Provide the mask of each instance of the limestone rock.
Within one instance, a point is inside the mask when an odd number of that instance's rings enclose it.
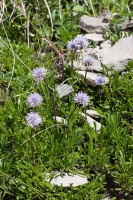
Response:
[[[123,38],[121,39],[110,48],[103,49],[99,50],[97,54],[96,54],[99,60],[101,60],[102,64],[107,66],[110,71],[111,66],[116,70],[123,71],[124,69],[124,65],[128,64],[129,61],[133,59],[133,36],[129,36],[131,37]]]
[[[111,41],[109,40],[108,40],[104,41],[104,42],[100,44],[100,46],[102,49],[106,49],[111,47]]]
[[[99,51],[100,47],[98,46],[94,47],[96,48],[87,48],[85,52],[85,54],[95,54]],[[82,49],[81,52],[83,52],[84,53]]]
[[[102,22],[106,23],[110,22],[110,21],[112,18],[111,14],[107,13],[106,13],[101,17],[99,18],[102,18]]]
[[[67,121],[63,118],[58,116],[56,116],[56,121],[59,123],[67,125]],[[52,117],[55,119],[55,116]]]
[[[90,34],[85,34],[84,37],[85,38],[93,42],[101,42],[105,40],[103,37],[103,34],[99,34],[94,33]]]
[[[125,21],[117,25],[119,28],[120,26],[122,30],[128,30],[132,29],[133,31],[133,20],[125,20]]]
[[[91,85],[95,87],[98,85],[96,84],[95,81],[97,78],[98,74],[91,72],[87,72],[86,78],[86,81]],[[85,71],[77,71],[77,73],[81,76],[79,77],[83,78],[84,81],[85,75],[86,72]],[[109,79],[105,76],[101,75],[105,78],[105,83],[106,85],[109,81]]]
[[[110,196],[108,192],[103,198],[102,200],[110,200]]]
[[[87,115],[91,116],[95,118],[100,118],[100,115],[97,111],[93,110],[86,110]]]
[[[99,133],[100,132],[101,124],[89,116],[85,115],[84,113],[80,113],[80,115],[84,117],[84,119],[85,117],[87,121],[92,128],[95,128],[95,124],[96,125],[96,129]]]
[[[108,25],[107,23],[103,23],[102,21],[103,20],[98,18],[92,17],[90,17],[86,15],[83,15],[80,19],[79,24],[79,28],[80,28],[88,33],[102,33],[102,35],[104,31],[105,33],[106,27],[104,27]]]
[[[60,98],[64,97],[65,96],[66,96],[73,91],[73,87],[70,85],[62,83],[62,84],[57,85],[56,89],[58,93]]]
[[[56,174],[52,180],[49,182],[53,185],[56,185],[66,187],[70,187],[70,185],[71,183],[73,187],[74,187],[88,183],[88,181],[86,177],[83,177],[79,175],[74,175],[70,173],[65,173],[61,174],[60,172],[56,172]],[[49,181],[49,178],[47,178],[47,181]]]
[[[94,59],[92,64],[87,68],[90,70],[94,70],[99,72],[104,69],[102,67],[101,65],[101,62],[98,60]],[[78,69],[79,70],[86,70],[86,66],[83,64],[81,60],[79,61],[74,61],[73,64],[74,68]]]

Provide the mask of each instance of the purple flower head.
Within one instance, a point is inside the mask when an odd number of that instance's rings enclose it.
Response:
[[[39,126],[40,123],[41,125],[42,121],[42,120],[40,116],[37,112],[31,112],[29,113],[28,113],[26,117],[27,125],[33,128],[34,127]]]
[[[82,63],[86,65],[87,64],[92,64],[93,60],[93,58],[89,55],[85,55],[83,58],[82,62],[84,62]]]
[[[29,103],[30,107],[35,107],[41,104],[43,100],[42,96],[40,94],[36,93],[33,93],[29,95],[27,99],[28,103]]]
[[[47,72],[46,69],[45,69],[42,67],[34,69],[32,75],[37,82],[40,82],[44,80],[42,79],[46,76]]]
[[[77,43],[73,40],[71,41],[69,41],[67,45],[67,48],[72,51],[76,51],[78,48]]]
[[[98,75],[95,81],[96,84],[99,85],[104,85],[105,83],[105,78],[102,76]]]
[[[84,37],[78,36],[73,40],[77,43],[78,49],[87,48],[88,46],[88,42]]]
[[[89,96],[85,93],[81,92],[77,92],[79,93],[75,94],[74,101],[75,99],[76,103],[83,105],[85,108],[88,104],[88,103],[90,100]]]

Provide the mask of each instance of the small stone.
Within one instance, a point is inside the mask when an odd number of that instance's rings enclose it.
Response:
[[[107,14],[103,15],[102,22],[107,23],[109,23],[112,18],[112,17],[109,13],[105,13]]]
[[[60,172],[56,172],[56,174],[52,180],[49,182],[53,185],[56,185],[64,187],[70,187],[71,184],[74,188],[75,187],[81,185],[83,185],[87,183],[88,183],[88,181],[86,177],[83,177],[79,175],[74,175],[70,173],[63,173],[61,174]],[[48,181],[49,181],[49,178],[45,179]],[[49,174],[48,175],[49,177]]]
[[[102,20],[103,23],[109,23],[110,21],[113,17],[111,13],[107,13],[106,11],[103,11],[98,18]]]
[[[125,20],[125,21],[117,25],[117,26],[122,28],[120,29],[125,31],[126,30],[133,29],[133,20]]]
[[[103,34],[104,31],[105,33],[106,27],[104,27],[108,25],[107,23],[103,23],[102,21],[103,20],[98,18],[92,17],[90,17],[86,15],[83,15],[80,19],[79,24],[79,28],[80,28],[88,33],[98,33]]]
[[[62,84],[56,86],[56,89],[58,93],[60,98],[61,98],[68,95],[70,93],[74,91],[73,87],[71,85],[65,84],[62,83]]]
[[[90,116],[94,117],[95,118],[100,118],[101,117],[99,113],[97,111],[93,110],[86,110],[86,113]]]
[[[85,38],[93,42],[101,42],[105,40],[103,37],[103,34],[98,34],[95,33],[91,34],[85,34],[84,37]]]
[[[102,200],[110,200],[110,196],[108,192],[103,198]]]
[[[63,124],[67,125],[67,121],[63,118],[58,116],[54,117],[56,116],[53,116],[54,120],[55,118],[57,122]]]
[[[84,117],[92,128],[95,128],[96,125],[96,131],[99,133],[100,132],[101,124],[89,116],[85,115],[87,114],[81,113],[79,114]]]
[[[46,53],[44,52],[40,54],[42,55],[40,56],[45,57],[46,55]]]
[[[103,197],[103,199],[101,200],[110,200],[110,198],[108,197]]]
[[[85,75],[86,74],[86,81],[91,85],[95,87],[98,85],[96,84],[95,81],[97,78],[98,74],[91,72],[87,72],[87,75],[86,72],[84,71],[77,71],[77,72],[84,81]],[[102,75],[103,76],[105,80],[105,84],[106,84],[110,81],[109,80],[106,76]]]

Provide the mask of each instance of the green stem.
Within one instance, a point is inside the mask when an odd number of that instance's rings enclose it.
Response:
[[[56,103],[54,97],[53,91],[51,91],[51,90],[45,80],[44,82],[49,91],[51,95],[54,108],[54,112],[55,120],[55,125],[56,123]]]
[[[32,131],[31,129],[30,139],[30,143],[32,155],[32,165],[34,165],[35,164],[34,151],[32,140]]]
[[[86,92],[86,80],[88,69],[88,68],[89,67],[87,63],[86,67],[84,80],[84,92]]]
[[[73,69],[73,62],[74,60],[75,52],[72,51],[71,54],[71,66]]]
[[[68,125],[70,120],[70,119],[72,116],[74,112],[77,108],[77,106],[75,106],[75,107],[72,111],[70,115],[70,117],[69,115],[67,122],[68,120]]]

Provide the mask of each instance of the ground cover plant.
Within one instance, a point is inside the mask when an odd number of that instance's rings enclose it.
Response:
[[[133,94],[133,60],[125,68],[125,73],[121,74],[117,71],[113,72],[113,76],[108,71],[105,65],[102,73],[110,79],[107,85],[102,75],[98,76],[94,83],[98,86],[94,87],[88,84],[85,76],[84,80],[77,75],[73,65],[73,60],[83,56],[78,52],[81,49],[85,50],[88,45],[95,46],[95,44],[77,36],[80,32],[77,25],[78,17],[75,19],[72,12],[78,12],[80,17],[83,13],[93,16],[98,16],[105,10],[112,13],[117,13],[118,17],[124,19],[127,17],[132,18],[132,10],[133,6],[132,1],[110,1],[25,1],[7,1],[1,2],[1,25],[0,29],[1,33],[0,62],[0,169],[0,198],[4,200],[10,199],[13,200],[36,200],[43,199],[54,200],[58,199],[73,200],[79,199],[102,200],[103,196],[108,192],[112,199],[133,199],[133,144]],[[56,171],[67,173],[77,174],[87,177],[88,183],[75,187],[65,187],[53,185],[47,180],[47,174],[51,181],[55,175]],[[99,121],[102,127],[98,133],[95,126],[93,129],[81,114],[82,113],[86,114],[86,109],[92,109],[98,111],[101,117]],[[62,82],[72,86],[72,91],[67,96],[62,97],[57,88]],[[109,31],[115,35],[109,33],[106,37],[110,37],[114,44],[121,36],[120,32],[115,29]],[[88,55],[81,60],[90,71],[94,56]],[[57,120],[58,115],[64,119],[60,124]],[[116,28],[116,21],[114,17],[114,25]]]

